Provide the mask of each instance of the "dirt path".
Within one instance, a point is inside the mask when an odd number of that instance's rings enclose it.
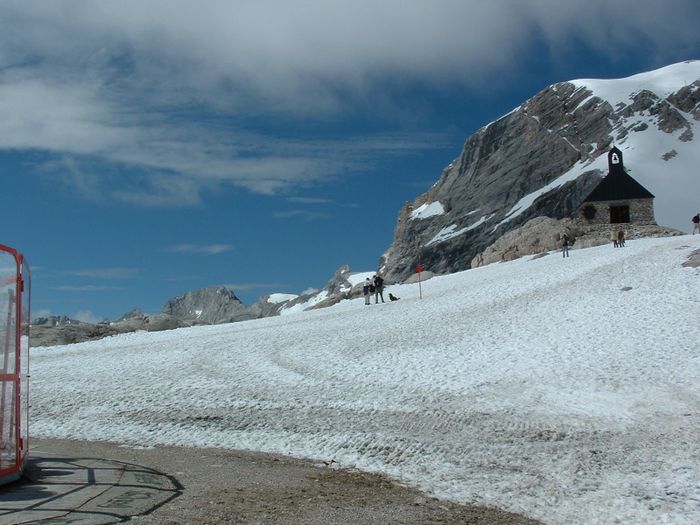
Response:
[[[229,450],[164,447],[148,449],[133,449],[110,443],[33,439],[32,456],[40,467],[42,460],[77,460],[75,464],[93,459],[123,462],[166,474],[178,489],[176,496],[144,515],[132,517],[129,523],[154,525],[217,524],[336,524],[340,525],[375,524],[469,524],[496,525],[535,524],[539,522],[495,509],[459,505],[435,499],[378,475],[338,468],[282,456]]]

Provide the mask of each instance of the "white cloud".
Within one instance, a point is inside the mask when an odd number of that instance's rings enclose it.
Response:
[[[635,0],[602,1],[516,0],[495,2],[370,0],[344,1],[263,0],[251,2],[165,0],[105,2],[58,0],[51,2],[2,2],[0,25],[0,148],[45,151],[53,156],[47,176],[71,185],[89,199],[111,198],[141,205],[199,204],[202,194],[229,184],[268,195],[345,175],[376,156],[409,151],[416,147],[435,147],[438,142],[415,136],[375,136],[366,141],[294,141],[244,129],[244,122],[263,116],[279,119],[320,119],[360,111],[406,110],[391,100],[387,79],[396,87],[411,81],[434,89],[512,81],[523,53],[542,40],[552,56],[566,61],[570,41],[587,41],[590,46],[623,60],[644,45],[660,66],[671,51],[697,45],[696,0],[650,1],[641,10]]]
[[[331,199],[322,198],[304,197],[290,197],[286,200],[293,203],[306,204],[329,204],[333,202]]]
[[[59,291],[74,292],[93,292],[112,291],[121,290],[122,288],[113,286],[91,285],[61,285],[63,286],[58,286],[52,289]]]
[[[141,272],[141,269],[135,268],[113,267],[115,268],[108,268],[86,269],[67,271],[61,273],[64,275],[102,279],[125,279],[132,278]]]
[[[339,106],[337,91],[367,89],[378,76],[386,74],[410,75],[438,82],[435,72],[465,81],[482,72],[507,65],[536,36],[543,36],[553,47],[574,37],[582,37],[606,49],[618,48],[643,39],[662,49],[697,41],[692,19],[698,8],[694,0],[649,1],[641,10],[635,0],[575,0],[563,3],[558,0],[516,0],[493,2],[446,0],[407,2],[401,0],[313,1],[264,0],[251,2],[165,0],[105,2],[58,0],[50,3],[4,2],[3,31],[9,38],[2,55],[20,53],[28,57],[50,57],[53,61],[39,64],[44,69],[78,66],[108,83],[102,90],[108,95],[125,86],[145,90],[144,80],[153,83],[155,99],[166,86],[186,88],[181,94],[168,89],[169,100],[219,95],[226,92],[235,95],[218,102],[225,107],[237,107],[240,94],[262,96],[276,107],[304,105],[316,111],[319,106]],[[124,66],[130,68],[130,76],[122,78],[119,73]]]
[[[279,219],[296,218],[302,218],[308,220],[316,220],[326,218],[327,216],[326,214],[313,211],[309,210],[297,209],[292,210],[282,211],[273,213],[272,216]]]
[[[31,315],[32,320],[39,318],[45,317],[49,317],[53,315],[52,311],[49,309],[41,309],[37,310],[32,310]]]
[[[71,315],[70,317],[79,321],[96,324],[104,319],[100,318],[94,314],[89,310],[80,310]]]
[[[246,283],[240,284],[227,284],[221,285],[234,291],[243,291],[261,289],[279,289],[284,287],[284,285],[277,283]]]
[[[166,251],[177,253],[188,253],[210,255],[216,255],[233,250],[233,246],[226,244],[212,244],[208,245],[188,244],[179,244],[168,247]]]

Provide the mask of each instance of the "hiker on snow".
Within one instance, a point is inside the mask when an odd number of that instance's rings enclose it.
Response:
[[[619,230],[617,236],[617,243],[618,247],[624,247],[625,245],[625,235],[623,230]]]
[[[569,244],[570,244],[568,235],[564,234],[563,236],[562,251],[563,257],[569,257]]]
[[[365,305],[369,305],[370,303],[370,291],[371,283],[369,278],[366,278],[364,283],[363,284],[363,293],[365,301]]]
[[[700,233],[700,213],[699,213],[692,217],[693,229],[692,234],[695,234],[696,232]]]
[[[381,302],[384,303],[383,291],[384,287],[384,283],[383,279],[378,274],[373,277],[373,282],[375,289],[375,304],[377,304],[380,297],[381,297]]]

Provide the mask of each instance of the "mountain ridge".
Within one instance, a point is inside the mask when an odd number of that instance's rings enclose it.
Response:
[[[686,176],[693,165],[700,165],[700,151],[686,146],[693,144],[695,124],[700,118],[700,61],[688,61],[624,79],[604,81],[578,80],[562,82],[549,86],[507,114],[477,130],[466,142],[459,156],[446,167],[438,181],[427,191],[401,209],[392,243],[380,259],[380,268],[390,282],[400,282],[410,276],[418,262],[440,274],[469,269],[473,258],[491,245],[500,237],[539,216],[561,219],[571,216],[588,193],[602,180],[606,167],[605,154],[614,143],[627,153],[627,165],[639,181],[657,195],[657,223],[679,229],[678,202],[684,203],[688,216],[698,205],[688,197],[687,187],[698,185]],[[419,212],[438,202],[444,212],[425,216]],[[678,187],[669,190],[669,181]],[[683,77],[693,80],[684,85]]]
[[[687,61],[621,79],[580,79],[551,84],[510,112],[480,128],[466,140],[459,156],[451,162],[428,190],[400,209],[391,245],[379,259],[379,270],[388,282],[404,282],[413,276],[418,262],[435,274],[456,272],[480,265],[556,248],[560,233],[565,231],[574,239],[581,235],[567,220],[606,173],[606,153],[613,144],[625,151],[626,166],[635,178],[657,196],[656,215],[660,228],[642,231],[637,235],[675,235],[682,226],[680,216],[695,214],[700,203],[691,201],[700,191],[693,167],[700,165],[700,149],[695,141],[695,127],[700,118],[700,61]],[[261,297],[253,305],[244,305],[228,287],[215,286],[189,292],[168,300],[160,314],[135,316],[108,324],[126,329],[163,329],[194,324],[232,322],[325,307],[361,295],[361,281],[375,272],[351,272],[349,266],[341,266],[323,288],[298,295],[274,294]],[[587,239],[585,245],[607,242],[607,238]],[[77,324],[63,322],[74,333]],[[44,326],[43,331],[63,328]]]

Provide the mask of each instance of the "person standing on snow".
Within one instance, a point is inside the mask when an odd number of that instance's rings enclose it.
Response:
[[[692,234],[695,234],[696,232],[700,233],[700,213],[699,213],[692,217],[693,229]]]
[[[370,303],[370,289],[371,283],[369,278],[366,278],[365,282],[363,284],[363,293],[365,301],[365,305],[369,305]]]
[[[625,235],[624,230],[619,230],[617,236],[617,241],[618,247],[624,247],[625,245]]]
[[[385,302],[383,296],[384,283],[383,279],[378,274],[373,277],[373,283],[375,287],[375,304],[377,304],[380,297],[383,304]]]
[[[563,257],[569,257],[569,239],[568,235],[564,234],[563,236],[562,251]]]

